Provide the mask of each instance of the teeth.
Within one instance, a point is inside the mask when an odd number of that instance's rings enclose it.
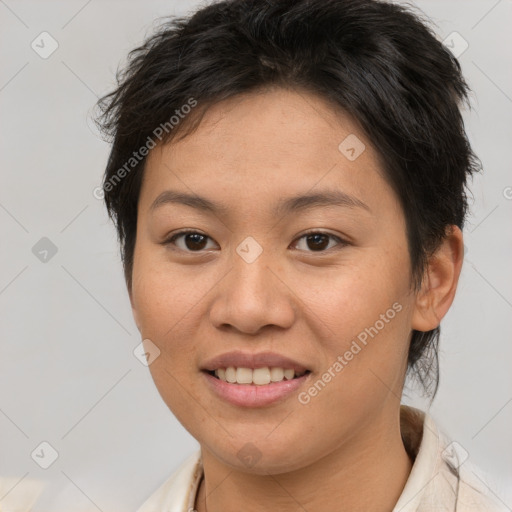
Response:
[[[269,384],[272,382],[279,382],[283,380],[290,380],[295,377],[299,377],[305,373],[297,373],[292,369],[286,369],[279,367],[266,367],[254,369],[246,368],[242,367],[238,368],[233,367],[229,367],[225,369],[221,368],[215,370],[215,374],[219,379],[229,383],[264,385]]]
[[[252,382],[257,385],[265,385],[270,383],[271,381],[270,369],[267,367],[263,368],[260,368],[252,370]]]
[[[285,369],[284,372],[284,378],[288,380],[290,380],[294,378],[295,374],[294,370],[292,369]]]
[[[237,368],[236,371],[236,382],[240,384],[251,384],[253,379],[253,372],[251,369],[245,368]]]
[[[226,381],[230,383],[236,383],[236,369],[233,367],[228,367],[227,369],[226,367],[225,375]]]
[[[282,368],[274,367],[276,368],[271,368],[270,373],[271,381],[274,382],[278,382],[284,379],[284,371]]]

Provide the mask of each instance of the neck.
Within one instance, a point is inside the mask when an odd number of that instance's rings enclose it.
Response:
[[[344,510],[371,510],[375,512],[391,512],[398,500],[411,471],[412,463],[403,444],[400,432],[400,420],[396,420],[372,425],[348,443],[339,447],[326,456],[301,469],[276,475],[257,475],[235,470],[219,461],[208,450],[202,449],[204,477],[199,489],[196,502],[196,512],[227,512],[238,509],[247,512],[278,509],[283,512],[293,511],[302,508],[311,512],[322,510],[340,510],[340,503]]]

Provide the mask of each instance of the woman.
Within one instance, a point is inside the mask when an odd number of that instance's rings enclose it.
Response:
[[[501,510],[489,488],[474,473],[462,447],[444,437],[428,413],[400,404],[406,374],[415,376],[434,397],[437,385],[437,347],[440,323],[453,301],[462,264],[467,178],[479,168],[464,131],[460,110],[469,92],[457,61],[418,17],[402,6],[372,0],[262,1],[238,0],[212,3],[189,17],[172,19],[135,51],[115,90],[101,100],[100,126],[114,141],[103,184],[106,206],[118,230],[128,292],[152,377],[164,402],[202,447],[148,499],[139,511],[368,510],[376,511]]]

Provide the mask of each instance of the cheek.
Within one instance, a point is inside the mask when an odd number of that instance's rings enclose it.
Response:
[[[173,327],[187,312],[194,300],[198,288],[185,277],[183,270],[168,262],[159,247],[155,247],[142,233],[137,242],[134,255],[132,297],[140,320],[144,335],[148,337],[153,336],[158,339],[164,338],[167,333],[171,334]]]
[[[150,373],[160,396],[179,421],[186,426],[199,424],[207,418],[201,418],[201,409],[190,408],[190,396],[199,396],[194,387],[197,383],[193,377],[198,371],[196,363],[197,346],[198,340],[192,333],[196,331],[191,324],[193,308],[200,300],[196,287],[191,289],[183,284],[183,280],[171,272],[162,272],[155,265],[146,264],[140,259],[140,264],[134,268],[134,276],[132,293],[143,339],[149,339],[158,347],[160,354],[149,366]]]
[[[144,339],[150,339],[161,351],[161,355],[151,366],[159,367],[165,365],[173,368],[185,368],[183,361],[190,363],[193,352],[194,336],[188,336],[184,329],[193,331],[189,324],[194,305],[199,303],[204,294],[200,289],[177,272],[175,267],[164,265],[156,260],[151,251],[141,248],[136,254],[134,260],[132,294],[133,303],[140,326],[141,334]]]
[[[403,270],[407,268],[408,260],[400,255],[387,257],[368,257],[354,258],[349,262],[331,269],[321,269],[321,274],[303,273],[299,279],[294,279],[294,290],[306,306],[305,313],[309,310],[311,319],[316,319],[317,330],[322,331],[328,343],[339,349],[339,342],[348,341],[376,324],[379,331],[392,333],[401,321],[394,318],[407,316],[398,314],[397,309],[404,309],[411,301],[408,273]],[[397,306],[393,307],[396,302],[402,307]]]
[[[402,269],[408,269],[407,253],[371,259],[361,258],[345,268],[334,271],[324,282],[311,278],[300,280],[300,294],[309,311],[308,317],[315,332],[319,347],[324,355],[325,376],[322,380],[328,381],[333,394],[325,393],[326,405],[332,405],[342,397],[353,404],[372,394],[385,394],[391,389],[401,395],[402,375],[406,368],[412,310],[414,298],[410,291],[409,274]]]

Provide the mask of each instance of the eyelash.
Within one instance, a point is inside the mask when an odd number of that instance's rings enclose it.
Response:
[[[299,240],[313,234],[317,234],[326,236],[332,238],[338,242],[339,249],[345,246],[349,245],[349,243],[341,238],[328,232],[321,231],[313,229],[304,233],[299,237],[294,240]],[[201,232],[189,230],[183,230],[174,234],[163,242],[162,241],[162,245],[168,246],[169,245],[175,245],[175,241],[178,237],[189,234],[197,234],[205,237],[211,239],[211,238]],[[198,251],[193,251],[177,248],[177,250],[193,254],[194,253],[200,254],[205,251],[202,250]],[[314,254],[320,254],[325,253],[332,250],[332,248],[320,251],[304,251]]]

